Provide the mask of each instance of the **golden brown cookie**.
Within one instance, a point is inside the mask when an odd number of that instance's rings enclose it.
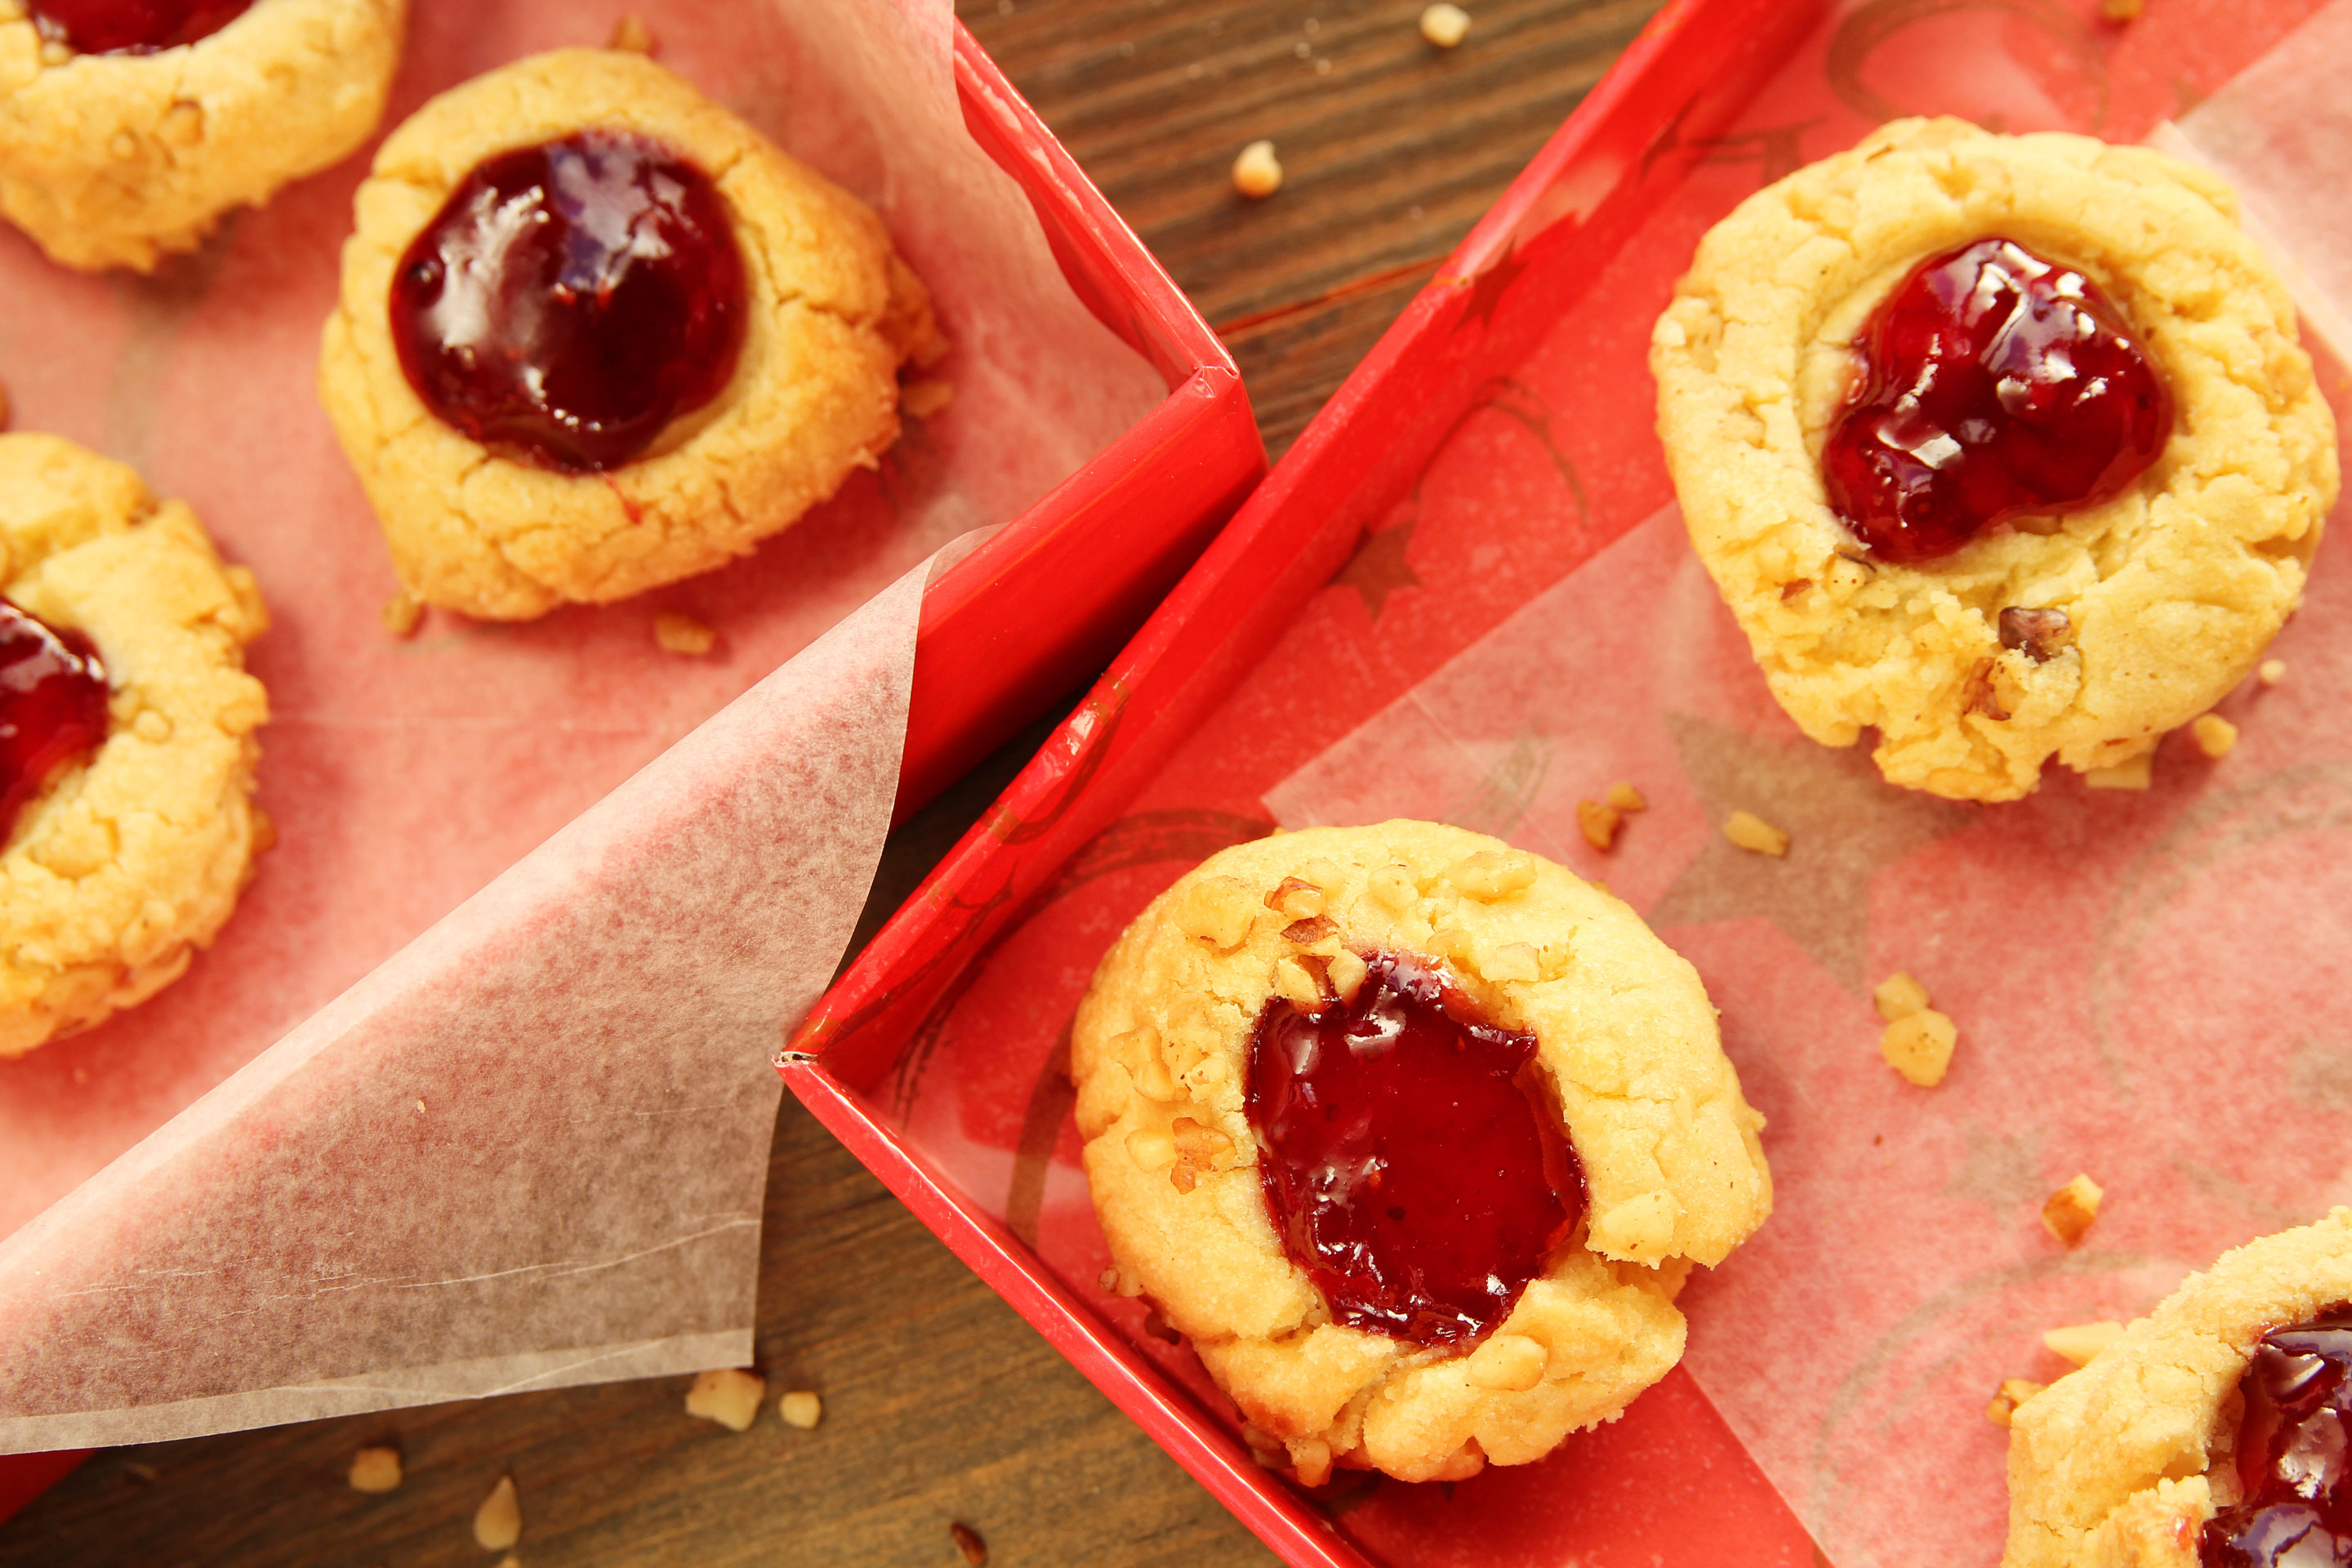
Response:
[[[1996,136],[1954,120],[1900,121],[1750,196],[1708,233],[1653,335],[1660,431],[1690,534],[1783,708],[1817,742],[1845,746],[1875,729],[1874,760],[1890,782],[1958,798],[2001,801],[2032,792],[2048,758],[2082,772],[2127,763],[2202,712],[2250,671],[2297,600],[2338,483],[2333,418],[2315,383],[2285,288],[2236,222],[2235,198],[2211,175],[2145,150],[2063,134]],[[1991,529],[1940,559],[1911,564],[1871,558],[1831,508],[1821,465],[1854,374],[1856,342],[1872,311],[1922,260],[1996,235],[2083,273],[2128,317],[2172,396],[2172,433],[2149,468],[2105,502]]]
[[[2084,1365],[2015,1408],[2008,1462],[2011,1515],[2003,1568],[2195,1568],[2204,1523],[2241,1499],[2234,1453],[2242,1408],[2240,1384],[2264,1333],[2295,1325],[2352,1299],[2352,1210],[2338,1208],[2316,1224],[2263,1237],[2226,1254],[2206,1271],[2190,1277],[2148,1317],[2132,1322],[2120,1339]]]
[[[1685,1324],[1672,1302],[1692,1263],[1719,1263],[1769,1212],[1770,1184],[1757,1131],[1697,975],[1618,900],[1555,866],[1491,838],[1440,825],[1402,821],[1281,835],[1218,853],[1157,898],[1105,956],[1073,1025],[1071,1061],[1089,1183],[1123,1294],[1149,1296],[1240,1407],[1254,1442],[1314,1485],[1336,1464],[1429,1480],[1539,1458],[1570,1431],[1612,1418],[1679,1359]],[[1581,1171],[1565,1227],[1537,1246],[1527,1284],[1483,1332],[1443,1338],[1412,1321],[1391,1332],[1320,1286],[1277,1234],[1266,1173],[1287,1156],[1284,1122],[1253,1117],[1254,1038],[1288,1019],[1403,1016],[1388,993],[1368,1002],[1391,962],[1441,976],[1462,1016],[1524,1043],[1527,1099],[1462,1148],[1480,1159],[1548,1127]],[[1356,1200],[1405,1190],[1384,1153],[1348,1178]],[[1437,1126],[1443,1094],[1416,1092],[1408,1120]]]
[[[356,199],[356,231],[344,248],[341,303],[325,330],[320,394],[376,511],[402,583],[418,600],[479,617],[529,619],[566,602],[607,602],[723,564],[797,520],[897,439],[898,366],[944,353],[922,284],[896,255],[882,224],[862,204],[791,159],[673,73],[637,55],[573,48],[525,59],[432,100],[386,141]],[[716,184],[742,257],[748,303],[735,372],[711,401],[680,413],[642,454],[600,470],[571,471],[473,438],[430,410],[404,369],[388,311],[402,256],[488,159],[584,132],[627,133],[674,152]]]
[[[400,56],[406,0],[263,0],[208,37],[151,54],[81,55],[39,29],[23,0],[0,0],[0,211],[60,263],[88,270],[118,266],[150,272],[166,254],[192,249],[235,207],[263,205],[283,185],[341,160],[373,134]]]
[[[267,693],[243,668],[242,649],[266,628],[267,615],[249,571],[223,564],[195,516],[180,501],[155,502],[131,470],[51,436],[0,434],[0,596],[59,630],[78,631],[94,644],[110,685],[106,739],[86,763],[65,769],[23,810],[0,854],[0,1057],[15,1056],[139,1003],[177,978],[227,920],[269,830],[251,799]]]

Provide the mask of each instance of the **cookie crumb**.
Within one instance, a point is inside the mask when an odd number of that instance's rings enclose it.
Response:
[[[818,1426],[822,1417],[822,1400],[815,1392],[803,1390],[786,1392],[779,1402],[779,1415],[785,1424],[800,1430],[813,1430]]]
[[[2097,1215],[2104,1191],[2085,1173],[2079,1173],[2048,1198],[2042,1210],[2042,1222],[2053,1237],[2070,1248],[2076,1246],[2091,1227]]]
[[[1472,1387],[1498,1392],[1525,1392],[1538,1387],[1543,1379],[1549,1354],[1545,1344],[1527,1335],[1496,1332],[1469,1355],[1465,1366],[1465,1377]]]
[[[1947,1073],[1957,1041],[1957,1026],[1948,1016],[1928,1007],[1888,1022],[1881,1036],[1881,1054],[1889,1065],[1911,1083],[1923,1089],[1939,1085]]]
[[[916,418],[929,418],[946,409],[953,400],[955,388],[951,383],[940,378],[927,378],[907,384],[901,390],[899,404],[902,412]]]
[[[1604,796],[1606,804],[1622,813],[1633,813],[1645,810],[1648,803],[1643,793],[1630,782],[1619,781],[1609,787]]]
[[[658,53],[657,40],[643,19],[634,13],[624,13],[614,23],[607,45],[608,49],[652,58]]]
[[[2266,689],[2277,686],[2286,674],[2286,663],[2278,658],[2263,660],[2257,670],[2257,678],[2260,684]],[[5,428],[5,405],[0,405],[0,428]]]
[[[2110,22],[2122,23],[2135,20],[2142,14],[2144,0],[2102,0],[2102,16]]]
[[[1452,4],[1440,3],[1429,5],[1422,12],[1419,21],[1420,32],[1428,42],[1439,47],[1449,49],[1458,47],[1465,39],[1473,21],[1467,12]]]
[[[2209,760],[2219,760],[2228,755],[2236,744],[2239,733],[2237,726],[2217,714],[2209,712],[2197,718],[2190,726],[2192,737],[2199,749]]]
[[[1906,972],[1897,971],[1880,983],[1874,990],[1874,1002],[1883,1020],[1891,1023],[1927,1010],[1929,1005],[1929,995],[1924,985]]]
[[[681,613],[666,611],[656,614],[654,623],[654,639],[666,651],[688,657],[701,657],[709,654],[716,643],[716,634],[712,628],[693,617]]]
[[[1777,858],[1786,857],[1790,844],[1790,835],[1744,810],[1735,810],[1726,823],[1722,831],[1736,847],[1756,853]]]
[[[511,1476],[502,1476],[478,1508],[473,1521],[473,1532],[478,1544],[487,1551],[499,1552],[512,1548],[519,1541],[521,1526],[521,1516],[516,1487]]]
[[[396,637],[406,638],[416,631],[423,618],[425,606],[404,586],[395,592],[394,595],[383,605],[380,613],[383,626]]]
[[[984,1540],[975,1530],[961,1521],[951,1521],[949,1528],[951,1538],[969,1568],[983,1568],[988,1560],[988,1550]]]
[[[2010,1378],[2003,1380],[1986,1409],[1987,1419],[1995,1426],[2005,1428],[2011,1427],[2012,1415],[2018,1407],[2042,1391],[2045,1384],[2021,1378]]]
[[[754,1371],[730,1368],[707,1370],[698,1375],[685,1398],[685,1411],[689,1416],[709,1420],[738,1433],[751,1429],[767,1391],[765,1379]]]
[[[395,1448],[383,1445],[360,1447],[355,1453],[348,1472],[348,1485],[355,1491],[371,1494],[388,1493],[398,1489],[404,1479],[400,1452]]]
[[[1580,798],[1576,805],[1576,817],[1579,828],[1584,838],[1595,850],[1604,853],[1612,852],[1616,836],[1622,823],[1622,813],[1613,805]]]
[[[1178,1156],[1175,1141],[1169,1133],[1138,1131],[1128,1134],[1125,1144],[1129,1159],[1140,1169],[1148,1173],[1171,1168]]]
[[[1238,193],[1253,199],[1262,199],[1274,194],[1283,183],[1283,170],[1276,155],[1275,145],[1270,140],[1260,139],[1246,145],[1235,159],[1231,174],[1233,185]]]
[[[2061,1327],[2044,1331],[2042,1337],[2044,1347],[2078,1368],[2084,1365],[2123,1336],[2125,1326],[2114,1320]]]
[[[2083,770],[2085,786],[2095,789],[2145,791],[2151,787],[2153,753],[2143,753],[2122,763]]]

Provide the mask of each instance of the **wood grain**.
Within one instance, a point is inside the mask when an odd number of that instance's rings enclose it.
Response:
[[[962,1267],[795,1104],[780,1115],[765,1210],[758,1353],[772,1395],[761,1421],[741,1436],[683,1415],[683,1378],[551,1392],[119,1450],[100,1455],[0,1531],[0,1568],[93,1564],[428,1568],[496,1562],[472,1542],[472,1511],[503,1473],[516,1477],[526,1520],[520,1560],[539,1565],[961,1564],[950,1522],[977,1530],[995,1563],[1220,1568],[1275,1559]],[[1457,51],[1434,50],[1417,33],[1418,0],[961,0],[961,16],[1229,342],[1242,363],[1269,448],[1278,455],[1656,7],[1654,0],[1475,0],[1471,37]],[[907,893],[1043,737],[1025,734],[893,837],[860,940]],[[1262,136],[1276,142],[1286,182],[1262,204],[1234,195],[1227,172],[1241,145]],[[343,1476],[357,1447],[389,1440],[404,1452],[406,1481],[383,1498],[351,1492]],[[826,1413],[814,1433],[784,1427],[772,1398],[785,1386],[820,1391]]]

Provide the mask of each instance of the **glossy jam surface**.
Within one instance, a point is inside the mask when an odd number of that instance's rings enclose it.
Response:
[[[2095,504],[2118,493],[2155,460],[2172,429],[2171,394],[2122,313],[2090,279],[1996,237],[1930,259],[1915,270],[1873,314],[1864,334],[1861,375],[1828,437],[1822,461],[1830,506],[1874,556],[1895,563],[1916,563],[1946,556],[2003,520]]]
[[[405,377],[435,415],[475,439],[552,468],[611,469],[643,453],[672,419],[708,404],[732,378],[747,320],[745,269],[724,202],[707,174],[658,143],[632,133],[593,131],[497,155],[478,166],[408,248],[394,274],[389,307],[391,330]]]
[[[1277,997],[1259,1016],[1252,1042],[1245,1104],[1261,1145],[1260,1173],[1268,1210],[1288,1256],[1312,1277],[1339,1323],[1431,1346],[1473,1341],[1500,1322],[1582,1209],[1581,1182],[1538,1084],[1535,1037],[1496,1027],[1428,960],[1381,952],[1350,1004],[1333,999],[1311,1015]]]
[[[57,629],[5,600],[0,600],[0,845],[6,844],[23,807],[39,793],[58,768],[85,757],[105,740],[109,719],[107,678],[91,643],[77,631]]]
[[[2209,1568],[2327,1568],[2352,1562],[2352,1486],[2346,1483],[2347,1428],[2352,1423],[2352,1305],[2337,1303],[2309,1322],[2264,1335],[2239,1386],[2244,1406],[2236,1444],[2236,1463],[2242,1500],[2206,1523],[2200,1542],[2200,1562]]]
[[[194,43],[219,31],[249,9],[252,0],[32,0],[31,16],[42,33],[83,54],[148,54]]]

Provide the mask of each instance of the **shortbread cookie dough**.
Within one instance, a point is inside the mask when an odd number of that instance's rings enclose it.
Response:
[[[379,122],[399,58],[406,0],[263,0],[208,37],[151,54],[84,55],[42,34],[24,0],[0,0],[0,212],[59,263],[85,269],[121,267],[149,272],[168,254],[194,249],[234,207],[263,205],[283,185],[338,162],[368,139]]]
[[[2083,772],[2128,762],[2200,713],[2251,670],[2297,599],[2338,484],[2334,424],[2302,348],[2286,289],[2237,224],[2234,196],[2211,175],[2147,151],[2055,133],[2000,137],[1949,119],[1901,121],[1751,196],[1708,233],[1653,335],[1660,431],[1690,534],[1782,706],[1815,741],[1846,746],[1874,728],[1874,760],[1890,782],[1957,798],[2010,800],[2032,791],[2048,757]],[[1874,308],[1923,260],[1998,235],[2086,276],[2126,315],[2171,393],[2172,433],[2153,464],[2112,499],[2077,510],[1993,527],[1941,559],[1906,566],[1866,554],[1827,504],[1821,454],[1853,374],[1856,338]]]
[[[1571,1431],[1612,1418],[1680,1358],[1685,1329],[1673,1300],[1692,1263],[1717,1264],[1767,1216],[1771,1185],[1757,1134],[1763,1120],[1745,1102],[1699,978],[1623,904],[1560,868],[1476,833],[1402,820],[1367,828],[1310,828],[1216,854],[1155,900],[1104,958],[1073,1025],[1072,1064],[1086,1168],[1121,1292],[1150,1297],[1240,1407],[1252,1444],[1314,1485],[1337,1464],[1418,1481],[1538,1459]],[[1541,1124],[1581,1168],[1566,1222],[1485,1332],[1374,1331],[1321,1288],[1276,1231],[1269,1174],[1287,1168],[1253,1112],[1253,1035],[1273,1020],[1344,1016],[1391,959],[1443,974],[1490,1030],[1527,1043],[1533,1093],[1462,1154],[1485,1153]],[[1351,1166],[1352,1203],[1402,1190],[1386,1154]],[[1438,1121],[1442,1095],[1412,1099],[1400,1121]],[[1382,1001],[1366,1026],[1397,1035],[1399,1013]]]
[[[872,467],[898,435],[897,372],[903,362],[929,363],[943,352],[923,285],[896,255],[883,226],[862,204],[799,164],[669,71],[638,55],[570,49],[523,60],[435,99],[386,141],[356,199],[356,231],[344,248],[341,303],[325,330],[320,395],[381,521],[401,583],[420,601],[486,618],[528,619],[566,602],[606,602],[722,564],[793,523],[861,466]],[[608,133],[646,139],[685,160],[715,184],[740,249],[747,294],[735,372],[709,401],[679,413],[642,454],[595,471],[571,471],[540,454],[486,445],[432,412],[404,369],[388,312],[404,253],[488,159],[569,137]]]
[[[181,975],[229,917],[268,827],[251,800],[267,694],[243,667],[242,649],[265,629],[267,616],[250,573],[223,564],[193,512],[181,501],[156,502],[131,470],[51,436],[0,434],[0,595],[53,626],[80,632],[95,645],[111,685],[107,738],[85,765],[67,769],[23,810],[0,855],[0,1057],[14,1057],[142,1001]]]
[[[2194,1568],[2205,1523],[2242,1497],[2234,1454],[2242,1406],[2239,1389],[2263,1334],[2308,1321],[2331,1307],[2352,1301],[2352,1210],[2338,1208],[2316,1224],[2262,1238],[2223,1256],[2210,1270],[2197,1274],[2094,1360],[2016,1407],[2008,1461],[2011,1514],[2003,1568]]]

